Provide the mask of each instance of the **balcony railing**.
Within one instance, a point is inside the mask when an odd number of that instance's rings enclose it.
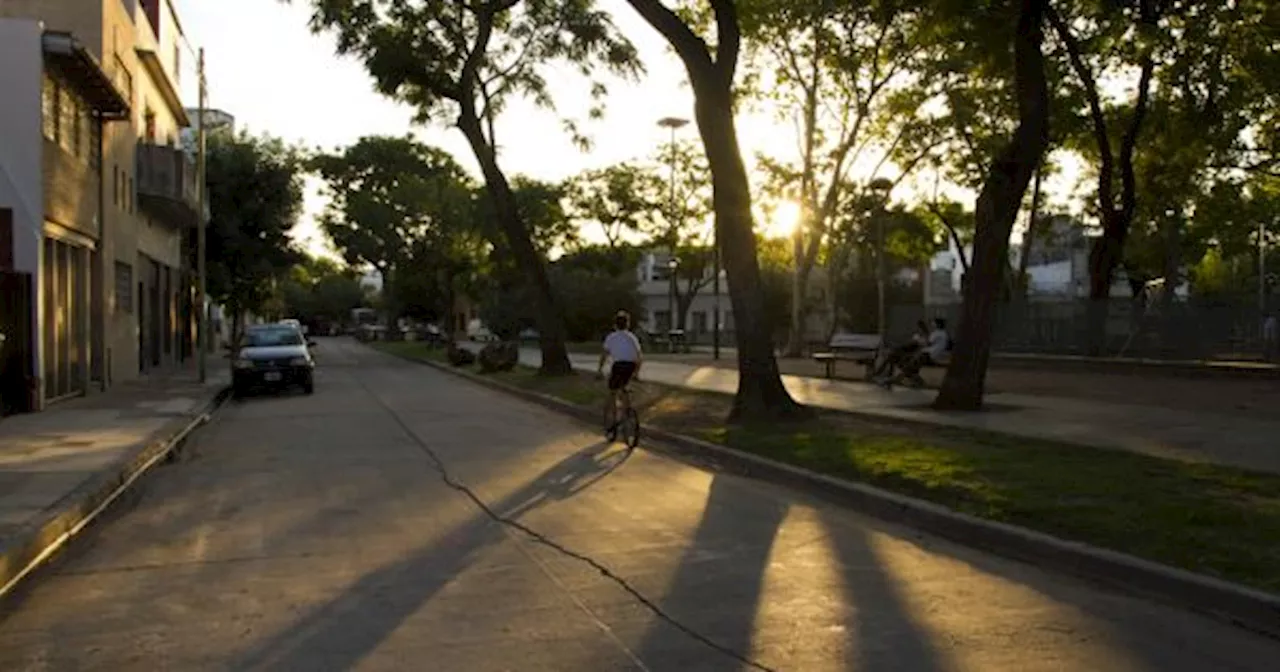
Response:
[[[137,150],[137,188],[141,205],[178,226],[195,226],[198,198],[195,166],[189,155],[180,148],[139,143]]]

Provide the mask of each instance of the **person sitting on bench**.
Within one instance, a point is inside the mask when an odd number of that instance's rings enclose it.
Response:
[[[872,378],[878,381],[892,376],[895,367],[901,369],[904,363],[913,356],[922,348],[928,344],[930,333],[927,323],[923,320],[918,320],[916,332],[912,336],[910,340],[896,347],[886,355],[885,360],[874,370]]]
[[[910,380],[913,384],[920,385],[925,384],[919,372],[923,367],[933,364],[938,364],[951,349],[951,339],[946,330],[946,321],[937,317],[934,321],[934,329],[930,332],[927,345],[904,362],[901,366],[901,372],[897,377],[887,381],[886,385],[905,379]]]

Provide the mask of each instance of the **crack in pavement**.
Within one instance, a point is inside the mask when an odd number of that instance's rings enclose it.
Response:
[[[400,428],[420,449],[429,459],[444,484],[467,497],[488,517],[494,521],[525,534],[533,540],[561,554],[586,564],[617,585],[658,618],[679,630],[696,641],[724,655],[761,672],[778,672],[764,665],[733,649],[717,642],[681,622],[637,589],[625,578],[617,574],[605,565],[591,557],[568,548],[523,524],[496,512],[476,493],[467,485],[459,481],[451,474],[443,461],[431,446],[413,431],[394,409],[358,376],[352,376],[356,383],[366,391],[375,402],[381,406]],[[550,578],[563,589],[580,608],[587,609],[554,576]],[[587,610],[597,624],[605,627],[594,614]],[[634,655],[624,647],[634,660]],[[643,667],[643,662],[635,661]]]

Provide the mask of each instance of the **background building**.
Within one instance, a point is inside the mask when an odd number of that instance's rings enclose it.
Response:
[[[180,147],[180,131],[190,123],[177,92],[184,44],[181,26],[170,0],[0,0],[0,128],[0,204],[8,235],[0,234],[11,274],[25,274],[31,285],[27,312],[9,309],[1,322],[20,323],[25,315],[30,336],[14,335],[21,343],[33,407],[179,363],[191,354],[193,332],[189,275],[181,242],[197,226],[194,164]],[[7,346],[2,361],[9,361],[14,349]],[[8,289],[22,280],[5,281]],[[22,297],[19,290],[6,305]]]

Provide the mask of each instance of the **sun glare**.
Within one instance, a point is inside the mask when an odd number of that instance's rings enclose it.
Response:
[[[773,212],[765,231],[766,238],[783,238],[790,237],[795,231],[801,217],[801,210],[798,204],[793,201],[783,201],[777,205]]]

